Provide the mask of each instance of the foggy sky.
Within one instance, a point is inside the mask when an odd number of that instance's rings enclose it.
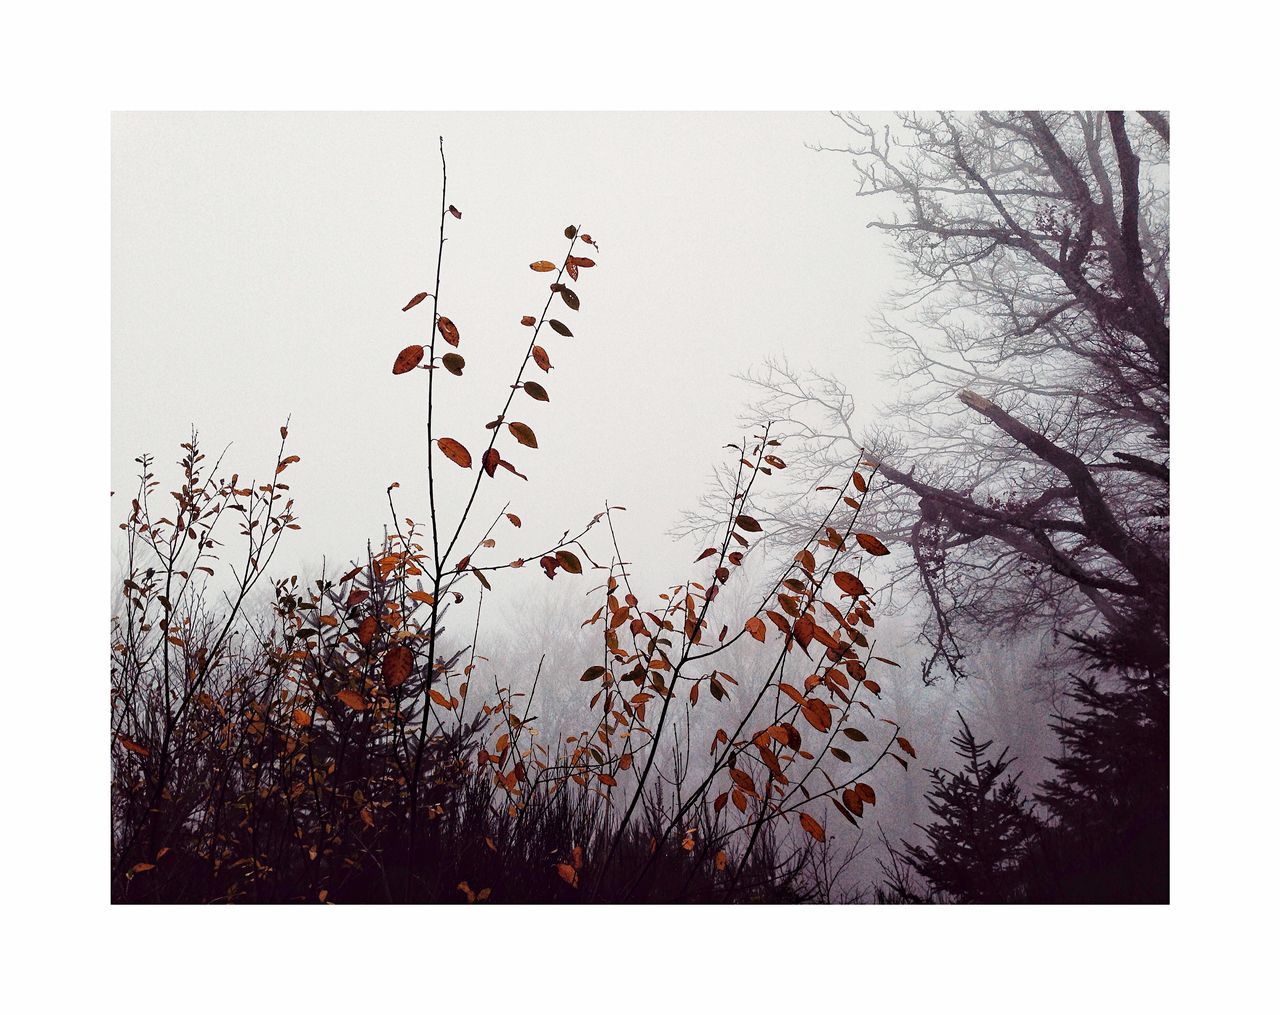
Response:
[[[156,453],[163,479],[192,423],[200,427],[209,455],[231,442],[227,465],[245,475],[269,475],[281,422],[292,416],[290,448],[303,460],[288,473],[304,528],[281,548],[273,572],[306,569],[358,555],[389,519],[384,490],[399,481],[397,507],[411,517],[425,519],[425,373],[393,377],[389,367],[403,345],[426,341],[431,303],[402,314],[410,295],[433,288],[440,194],[439,135],[445,136],[450,200],[464,215],[448,222],[440,310],[459,325],[465,376],[438,375],[437,432],[480,450],[530,337],[518,318],[541,311],[548,278],[527,269],[533,259],[561,260],[565,225],[579,222],[601,247],[577,285],[583,309],[556,312],[576,333],[570,340],[543,331],[552,364],[549,405],[518,393],[510,415],[537,431],[539,450],[499,444],[530,482],[506,474],[483,485],[476,525],[485,526],[507,499],[526,524],[520,532],[499,529],[495,560],[530,555],[611,502],[629,509],[614,519],[640,585],[654,591],[687,578],[692,549],[665,536],[683,510],[693,506],[725,444],[742,436],[734,420],[750,392],[732,377],[773,354],[842,373],[868,414],[881,396],[879,351],[869,343],[868,317],[896,278],[896,266],[879,233],[864,228],[874,206],[856,199],[846,159],[806,149],[806,143],[844,144],[842,129],[828,114],[811,114],[116,114],[113,123],[112,485],[121,508],[132,494],[136,454]],[[447,518],[473,476],[443,462],[436,481]]]

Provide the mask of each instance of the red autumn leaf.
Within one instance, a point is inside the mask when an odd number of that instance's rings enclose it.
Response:
[[[860,579],[856,576],[848,572],[839,571],[835,573],[833,577],[836,585],[844,592],[855,598],[866,595],[867,591]]]
[[[412,297],[408,303],[402,308],[402,311],[407,311],[416,306],[429,296],[429,294],[425,292],[421,292]]]
[[[567,863],[558,863],[557,868],[559,875],[566,883],[575,888],[578,887],[578,873],[572,865]]]
[[[448,212],[453,215],[457,219],[461,219],[462,215],[461,213],[455,206],[451,204],[448,208]]]
[[[548,578],[553,580],[555,572],[559,567],[559,563],[554,556],[546,555],[541,558],[539,563],[543,568]]]
[[[818,842],[825,842],[825,832],[822,825],[814,818],[805,812],[801,812],[800,817],[800,824],[805,831]]]
[[[542,385],[533,381],[528,381],[523,384],[524,389],[533,399],[541,401],[549,401],[549,396]]]
[[[548,322],[552,329],[564,337],[573,337],[573,333],[566,325],[559,321],[551,318]]]
[[[529,315],[524,315],[521,319],[521,324],[525,326],[533,326],[536,322],[534,317]]]
[[[393,374],[399,375],[408,372],[416,367],[421,361],[424,355],[424,346],[415,344],[406,347],[399,353],[393,366]]]
[[[552,367],[547,352],[540,346],[535,345],[532,349],[531,354],[536,365],[545,372],[549,372]]]
[[[437,326],[443,338],[451,345],[456,347],[459,345],[460,337],[458,329],[448,317],[440,316],[437,322]]]
[[[753,517],[743,514],[739,514],[736,519],[737,526],[748,532],[761,532],[762,528],[759,522]]]
[[[521,520],[517,515],[507,512],[506,516],[509,522],[515,527],[520,528],[522,524]]]
[[[865,493],[867,489],[867,485],[865,480],[860,473],[854,471],[852,478],[852,482],[859,492]]]
[[[118,738],[121,744],[125,749],[144,757],[149,757],[151,752],[146,748],[121,734],[119,734]]]
[[[856,539],[859,545],[870,554],[877,556],[882,556],[890,553],[889,549],[875,536],[865,533],[855,533]]]
[[[404,683],[412,673],[413,657],[413,651],[404,645],[397,645],[389,649],[383,660],[382,669],[383,680],[388,688],[394,688]]]
[[[500,463],[501,459],[499,452],[495,449],[489,447],[485,452],[482,458],[482,466],[486,474],[491,478],[495,476],[497,468]]]
[[[793,633],[802,650],[807,650],[808,646],[814,637],[816,625],[813,619],[807,614],[798,618],[793,626]]]
[[[507,425],[510,431],[520,444],[534,449],[538,448],[538,444],[536,436],[529,426],[521,422],[514,422]]]
[[[895,741],[905,753],[909,754],[912,758],[916,758],[916,751],[906,738],[898,736]]]
[[[580,300],[576,293],[572,290],[566,287],[562,287],[560,291],[562,298],[567,306],[574,311],[578,311],[580,307]]]
[[[745,623],[745,630],[755,639],[763,643],[765,639],[766,628],[764,622],[758,617],[752,617]]]
[[[378,623],[376,618],[372,616],[368,616],[363,619],[357,630],[357,638],[363,647],[367,648],[371,643],[377,632]]]
[[[277,475],[281,473],[290,465],[301,461],[298,455],[292,455],[281,460],[276,469],[276,473]]]
[[[573,553],[567,550],[558,550],[554,556],[562,569],[571,574],[582,574],[582,565],[578,557]]]
[[[354,690],[346,689],[337,694],[338,699],[351,708],[357,711],[362,711],[367,707],[367,703],[361,695]]]
[[[801,713],[810,724],[820,732],[825,733],[830,729],[832,715],[830,708],[825,703],[818,699],[810,699],[801,707]]]
[[[448,459],[463,468],[470,468],[472,463],[470,452],[459,442],[449,437],[442,437],[437,440],[438,446]]]

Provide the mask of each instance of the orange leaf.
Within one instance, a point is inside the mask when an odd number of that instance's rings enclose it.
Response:
[[[404,311],[408,311],[423,301],[429,294],[425,292],[421,292],[412,297],[408,303],[401,309]]]
[[[150,750],[128,738],[122,735],[118,735],[121,745],[126,749],[143,757],[150,757]]]
[[[509,521],[513,526],[518,528],[521,527],[521,519],[516,515],[512,513],[507,513],[506,516]]]
[[[745,630],[755,639],[763,643],[765,639],[766,628],[764,622],[758,617],[752,617],[745,623]]]
[[[362,711],[367,707],[367,703],[363,697],[353,690],[345,689],[337,694],[338,699],[351,708],[357,711]]]
[[[866,595],[867,591],[860,578],[848,572],[840,571],[835,573],[833,577],[836,585],[843,591],[855,598]]]
[[[406,681],[412,672],[413,660],[413,651],[403,645],[397,645],[389,649],[383,660],[382,669],[383,680],[388,688],[393,688],[401,685]]]
[[[451,345],[457,347],[460,339],[458,329],[448,317],[442,316],[438,318],[437,326],[443,338]]]
[[[295,709],[292,714],[293,719],[296,725],[305,727],[310,725],[312,721],[308,713],[301,709]]]
[[[507,425],[510,431],[520,444],[534,449],[538,448],[538,444],[536,436],[529,426],[520,422],[514,422]]]
[[[550,261],[544,260],[539,260],[530,264],[530,268],[536,272],[548,272],[556,270],[556,265]]]
[[[557,870],[561,878],[572,887],[578,887],[578,873],[572,865],[567,863],[558,863]]]
[[[865,533],[855,533],[856,539],[859,545],[869,553],[876,556],[882,556],[890,553],[889,549],[875,536]]]
[[[470,468],[472,463],[470,454],[462,444],[452,438],[444,437],[437,440],[440,449],[450,461],[464,468]]]
[[[524,315],[521,319],[521,324],[525,326],[532,326],[536,323],[535,318],[529,315]]]
[[[552,369],[547,352],[540,346],[535,345],[532,349],[532,357],[537,366],[545,372],[547,372]]]
[[[424,349],[422,345],[415,344],[406,347],[399,353],[393,366],[393,374],[403,374],[415,368],[421,361],[424,355]]]
[[[800,822],[803,829],[818,842],[825,842],[825,832],[822,825],[815,819],[805,812],[801,812],[800,817]]]
[[[357,637],[362,646],[367,647],[372,641],[377,631],[377,619],[371,615],[363,619],[357,630]]]
[[[905,753],[909,754],[912,758],[916,758],[916,751],[906,738],[898,736],[895,741]]]

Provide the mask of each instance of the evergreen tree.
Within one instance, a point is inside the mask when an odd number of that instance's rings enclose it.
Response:
[[[928,839],[927,846],[908,845],[899,856],[929,884],[933,898],[948,901],[978,903],[1010,901],[1019,894],[1018,883],[1024,855],[1039,827],[1018,784],[1018,774],[1006,774],[1014,759],[1007,757],[1007,747],[994,761],[987,757],[993,741],[978,741],[959,712],[960,730],[951,741],[965,764],[959,773],[935,768],[930,772],[932,788],[928,794],[930,811],[939,819],[923,829]],[[914,892],[900,878],[897,893],[906,902]]]

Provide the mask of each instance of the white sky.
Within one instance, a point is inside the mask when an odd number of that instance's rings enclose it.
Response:
[[[871,419],[881,355],[868,341],[868,318],[895,278],[896,267],[879,234],[864,227],[874,205],[855,199],[847,159],[806,149],[806,144],[844,145],[844,130],[832,117],[818,112],[753,114],[117,114],[113,120],[112,229],[112,485],[119,500],[132,494],[135,455],[147,449],[166,467],[194,422],[211,453],[231,442],[230,468],[265,478],[273,462],[278,425],[292,413],[290,449],[303,459],[288,472],[304,527],[277,557],[276,574],[350,558],[389,520],[384,489],[397,480],[400,511],[425,520],[425,373],[391,376],[398,349],[426,339],[431,303],[402,314],[409,296],[432,288],[439,201],[438,135],[445,136],[450,200],[464,217],[448,222],[440,310],[460,327],[466,374],[438,376],[437,429],[479,453],[530,336],[518,318],[540,312],[549,276],[531,273],[529,261],[563,257],[565,225],[579,221],[601,247],[578,285],[582,311],[558,310],[576,337],[543,336],[552,364],[549,405],[517,395],[510,416],[534,427],[540,450],[499,445],[531,482],[503,473],[482,485],[480,527],[507,501],[526,523],[520,532],[500,527],[495,562],[530,555],[610,502],[629,508],[615,519],[640,581],[652,591],[685,578],[692,548],[673,545],[665,534],[702,491],[749,392],[731,377],[773,354],[843,374]],[[444,462],[439,472],[446,516],[473,476]]]

